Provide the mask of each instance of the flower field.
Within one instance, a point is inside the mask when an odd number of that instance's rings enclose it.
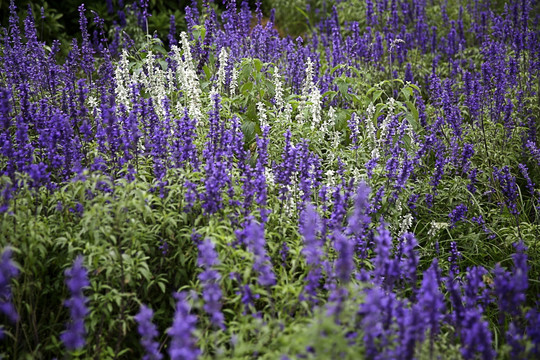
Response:
[[[43,39],[48,12],[11,3],[0,32],[0,359],[539,359],[540,350],[540,3],[536,0],[328,0],[275,1],[276,10],[268,10],[258,1],[191,1],[178,16],[171,15],[169,32],[152,31],[153,1],[106,1],[105,15],[80,4],[77,34],[71,42]]]

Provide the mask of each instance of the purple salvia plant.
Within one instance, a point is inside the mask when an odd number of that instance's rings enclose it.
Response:
[[[359,251],[363,254],[366,250],[367,244],[365,238],[368,227],[371,222],[371,217],[368,215],[370,206],[369,197],[371,190],[369,186],[362,180],[358,186],[354,200],[354,207],[352,215],[348,218],[348,225],[347,234],[355,236],[356,241],[357,251]]]
[[[391,327],[394,310],[397,304],[397,300],[395,294],[391,292],[386,292],[376,285],[375,287],[366,290],[365,302],[360,305],[358,314],[362,316],[362,327],[364,330],[364,336],[365,352],[366,358],[392,358],[388,352],[390,349],[390,340],[393,335]]]
[[[87,305],[87,298],[83,295],[83,290],[90,285],[88,278],[88,273],[86,269],[83,265],[83,256],[78,256],[75,260],[72,267],[65,270],[66,284],[69,290],[71,297],[63,304],[70,309],[71,322],[67,324],[67,329],[62,333],[60,337],[65,347],[69,350],[75,350],[80,349],[85,345],[85,341],[86,332],[84,322],[86,316],[89,312]]]
[[[87,26],[88,26],[88,21],[85,15],[85,8],[83,3],[78,9],[80,18],[79,19],[79,23],[81,32],[82,40],[82,53],[83,53],[81,65],[82,70],[89,76],[94,70],[94,50],[91,44]]]
[[[424,274],[421,286],[418,292],[418,300],[416,306],[423,317],[426,328],[430,330],[431,339],[430,342],[432,347],[435,336],[439,333],[440,323],[444,316],[445,307],[444,302],[444,297],[439,288],[439,279],[440,277],[438,263],[437,259],[435,258],[430,267]]]
[[[459,260],[461,259],[462,255],[459,251],[457,247],[457,243],[453,240],[450,244],[450,257],[449,255],[448,260],[450,263],[450,271],[455,275],[459,274]]]
[[[222,329],[225,329],[223,312],[221,310],[222,303],[221,305],[222,292],[219,283],[221,276],[215,267],[220,264],[219,258],[213,242],[209,239],[206,239],[198,244],[199,255],[198,256],[198,266],[203,268],[203,272],[200,273],[198,277],[202,285],[202,295],[204,302],[203,308],[207,312],[211,319],[212,324]]]
[[[392,246],[392,238],[390,232],[387,228],[386,224],[382,221],[377,230],[377,234],[374,239],[376,255],[373,261],[374,268],[373,272],[376,284],[384,285],[384,288],[391,289],[395,281],[399,276],[399,262],[391,258]]]
[[[526,332],[528,336],[532,343],[533,347],[531,352],[536,356],[540,355],[540,312],[536,309],[530,309],[527,313],[525,317],[527,321],[527,325]]]
[[[338,254],[338,258],[336,260],[334,265],[335,277],[343,284],[348,283],[353,272],[355,268],[354,255],[354,244],[352,240],[340,232],[335,232],[333,236],[334,247]]]
[[[196,121],[191,119],[187,107],[184,109],[184,113],[182,117],[176,120],[175,135],[172,147],[172,155],[175,166],[180,168],[184,168],[188,165],[191,165],[194,170],[198,172],[199,164],[197,149],[194,143]]]
[[[449,216],[451,224],[451,227],[455,227],[456,223],[465,219],[468,210],[467,206],[463,204],[459,204],[454,208],[448,216]]]
[[[463,304],[462,295],[462,289],[461,282],[451,270],[445,280],[445,284],[450,298],[450,302],[452,306],[452,310],[450,314],[450,318],[454,326],[458,329],[460,329],[463,323],[464,318],[465,308]]]
[[[306,278],[306,285],[303,291],[301,298],[306,298],[316,303],[316,297],[320,282],[322,278],[323,248],[323,242],[318,238],[318,234],[320,227],[320,219],[318,214],[313,205],[308,204],[301,215],[300,224],[300,232],[303,238],[304,245],[302,252],[306,260],[306,263],[309,269]]]
[[[160,360],[164,357],[159,351],[159,343],[154,340],[155,337],[159,335],[156,326],[152,323],[153,311],[148,307],[144,305],[141,305],[139,313],[134,317],[138,324],[138,332],[141,337],[141,344],[146,352],[142,358],[144,360]]]
[[[514,322],[511,322],[505,336],[507,344],[511,346],[510,355],[510,359],[519,359],[526,358],[526,355],[524,353],[525,348],[522,343],[524,337],[519,328]]]
[[[15,265],[11,259],[12,250],[9,247],[3,250],[0,261],[0,313],[7,317],[11,323],[15,323],[19,321],[19,316],[12,302],[12,292],[10,283],[12,278],[16,277],[20,271]],[[0,324],[0,340],[5,337],[4,326]]]
[[[519,215],[519,212],[517,208],[518,191],[516,183],[515,178],[510,172],[510,169],[506,166],[499,170],[496,166],[493,170],[493,175],[494,179],[498,181],[504,198],[504,203],[507,207],[511,214],[515,216]]]
[[[172,325],[167,332],[171,340],[168,350],[169,355],[171,360],[195,360],[200,356],[200,351],[196,345],[196,339],[194,334],[197,321],[197,316],[190,314],[191,308],[186,298],[186,294],[183,292],[173,294],[177,302]]]
[[[470,308],[471,307],[480,306],[485,307],[485,306],[489,300],[489,292],[486,288],[486,285],[484,281],[484,277],[487,273],[487,270],[481,266],[476,266],[467,269],[466,276],[466,281],[464,285],[464,290],[465,294],[464,299],[465,305]]]
[[[401,247],[400,267],[401,277],[412,287],[413,291],[416,289],[417,277],[417,270],[419,262],[419,255],[417,249],[418,243],[414,234],[407,232],[401,238]]]
[[[395,352],[392,357],[396,359],[413,359],[417,343],[421,343],[424,337],[425,328],[423,320],[424,315],[416,306],[408,307],[409,302],[406,300],[402,300],[398,302],[395,310],[396,324],[398,328],[398,333],[397,346]]]
[[[518,166],[523,176],[526,181],[526,187],[531,197],[540,197],[540,193],[535,189],[535,185],[531,178],[530,178],[527,166],[523,164],[519,164]]]
[[[505,317],[505,313],[512,315],[516,315],[520,314],[521,310],[520,306],[526,301],[526,292],[528,288],[528,270],[526,248],[521,240],[519,243],[515,244],[516,252],[512,256],[514,263],[514,267],[512,272],[507,272],[498,264],[496,264],[493,275],[495,287],[495,292],[501,312],[499,321],[503,322]]]
[[[170,26],[168,38],[169,42],[169,46],[176,45],[177,45],[176,32],[176,20],[174,15],[172,13],[170,16]]]
[[[248,221],[248,222],[244,230],[244,236],[245,236],[248,249],[254,254],[254,261],[253,268],[258,275],[258,283],[264,287],[269,287],[276,284],[276,278],[272,268],[271,260],[267,254],[265,247],[264,226],[263,224],[259,224],[252,219]]]
[[[462,345],[461,354],[466,359],[471,359],[476,358],[476,354],[479,354],[480,358],[484,360],[490,360],[495,358],[495,351],[493,350],[492,339],[492,335],[490,331],[488,323],[482,317],[482,311],[475,307],[465,309],[464,319],[461,328],[461,335]]]

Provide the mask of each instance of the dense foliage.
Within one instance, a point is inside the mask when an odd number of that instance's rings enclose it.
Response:
[[[81,5],[78,9],[80,35],[70,43],[42,40],[38,24],[44,20],[30,7],[23,19],[12,2],[9,19],[0,33],[0,313],[0,356],[13,359],[86,358],[194,359],[198,358],[495,359],[540,358],[540,144],[540,18],[537,0],[515,0],[505,4],[483,0],[441,1],[423,0],[354,0],[329,2],[294,1],[274,13],[264,16],[262,3],[224,1],[221,8],[210,2],[186,6],[180,26],[172,16],[169,34],[149,35],[149,1],[132,2],[123,14],[125,25],[113,24]],[[288,24],[276,29],[275,14]]]

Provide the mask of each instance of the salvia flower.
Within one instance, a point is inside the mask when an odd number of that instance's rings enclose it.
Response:
[[[144,305],[141,305],[140,311],[134,318],[138,324],[138,332],[141,337],[141,344],[145,350],[145,354],[142,359],[145,360],[158,360],[162,359],[162,355],[159,351],[159,343],[154,340],[155,337],[158,336],[158,332],[156,326],[152,323],[153,311],[148,307]]]
[[[245,229],[245,234],[248,248],[254,255],[254,263],[253,268],[258,274],[258,283],[264,287],[272,286],[276,284],[276,279],[269,256],[268,256],[265,248],[264,225],[257,223],[251,219]]]
[[[334,247],[338,253],[338,257],[335,263],[335,276],[343,283],[347,283],[350,279],[355,267],[354,258],[354,245],[351,239],[346,236],[341,232],[337,231],[339,232],[334,233]]]
[[[12,293],[10,284],[11,278],[18,276],[19,271],[11,259],[12,250],[10,248],[6,248],[2,254],[0,262],[0,313],[4,314],[12,323],[16,323],[19,319],[19,316],[13,303],[11,302],[12,298]],[[4,327],[0,324],[0,339],[4,339]]]
[[[493,174],[494,178],[499,182],[504,198],[504,203],[512,215],[516,216],[520,213],[517,208],[518,191],[515,177],[511,175],[510,170],[507,165],[500,169],[496,168],[498,167],[494,167]]]
[[[173,294],[177,302],[172,325],[167,332],[171,339],[168,351],[171,360],[196,360],[200,354],[200,350],[196,347],[196,339],[194,333],[196,327],[197,319],[195,315],[190,314],[191,308],[186,298],[186,294],[183,292]]]
[[[419,255],[417,250],[418,244],[417,240],[413,234],[408,232],[401,237],[401,246],[402,252],[400,260],[400,270],[402,278],[406,279],[411,286],[415,289],[416,287],[417,272],[417,268],[419,263]]]
[[[359,236],[363,235],[367,227],[372,220],[368,214],[370,204],[369,200],[369,196],[371,191],[370,187],[363,181],[361,181],[357,189],[357,192],[355,198],[354,209],[348,223],[349,227],[349,233]]]
[[[492,335],[490,331],[488,323],[482,317],[482,312],[477,308],[473,307],[466,310],[464,315],[464,319],[461,330],[462,347],[461,351],[462,355],[465,359],[471,359],[475,358],[476,354],[479,354],[481,359],[486,360],[490,360],[495,358],[495,352],[492,346]]]
[[[442,320],[445,308],[444,301],[444,297],[439,288],[438,278],[440,278],[437,258],[435,258],[432,263],[429,269],[425,272],[419,292],[417,305],[421,310],[427,328],[429,328],[431,333],[431,340],[438,334],[441,320]]]
[[[320,281],[322,277],[322,268],[323,246],[322,241],[318,238],[317,234],[320,228],[320,219],[318,214],[313,205],[308,204],[301,215],[300,228],[300,233],[303,235],[304,247],[301,253],[305,256],[306,262],[309,268],[307,277],[306,278],[307,283],[304,291],[309,298],[315,300]]]
[[[204,310],[210,315],[212,324],[224,329],[224,317],[221,308],[221,302],[222,292],[219,283],[221,277],[219,273],[215,268],[220,262],[213,242],[209,239],[206,239],[198,244],[199,255],[198,260],[198,265],[204,269],[198,276],[202,284],[202,295],[204,302]]]
[[[380,225],[377,230],[378,234],[374,238],[376,255],[373,261],[374,267],[374,272],[376,283],[385,285],[385,288],[391,288],[399,275],[399,263],[395,261],[391,258],[392,246],[392,237],[384,222],[382,220]]]
[[[530,309],[527,313],[525,317],[527,321],[527,327],[526,332],[528,336],[531,340],[533,346],[532,353],[537,356],[540,355],[540,311],[534,309]]]
[[[514,315],[518,315],[520,311],[520,305],[524,303],[526,299],[526,292],[528,288],[528,270],[526,248],[522,241],[514,245],[516,249],[516,253],[512,255],[514,262],[514,268],[512,272],[506,271],[497,263],[494,270],[494,276],[495,294],[497,297],[499,305],[501,311]],[[501,322],[504,318],[504,312],[501,315]]]
[[[86,332],[84,324],[85,317],[90,312],[86,305],[87,299],[83,293],[83,289],[89,286],[88,274],[86,269],[83,265],[83,256],[78,256],[75,260],[72,267],[65,270],[66,280],[66,284],[72,297],[65,301],[65,306],[69,308],[71,317],[71,321],[67,326],[66,331],[62,333],[60,337],[65,346],[69,350],[74,350],[81,349],[85,344],[85,340]]]
[[[466,205],[462,204],[459,204],[459,205],[455,207],[449,215],[449,216],[451,223],[451,227],[454,227],[456,224],[458,222],[465,219],[468,209]]]

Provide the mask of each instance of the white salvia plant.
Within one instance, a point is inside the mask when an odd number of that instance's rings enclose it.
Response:
[[[284,110],[283,115],[284,124],[290,124],[292,119],[292,116],[293,108],[291,104],[287,103]]]
[[[257,106],[258,116],[260,123],[261,128],[268,127],[266,126],[270,127],[270,126],[264,105],[262,102],[259,102],[255,105]]]
[[[376,134],[376,130],[373,124],[373,117],[375,113],[375,106],[371,102],[366,109],[367,114],[366,125],[369,137],[370,137],[371,142],[372,146],[376,146],[377,142]]]
[[[450,225],[449,223],[445,222],[438,222],[432,221],[430,224],[430,229],[428,232],[428,236],[434,236],[438,234],[440,230],[448,228]]]
[[[152,98],[154,106],[158,115],[163,119],[165,115],[162,103],[163,99],[167,97],[166,84],[166,76],[165,72],[157,62],[155,56],[152,51],[149,51],[144,63],[147,72],[147,76],[143,76],[140,80],[143,86],[145,87]]]
[[[321,104],[321,99],[322,97],[319,88],[314,84],[313,79],[313,64],[310,58],[308,56],[306,71],[306,75],[302,92],[302,97],[309,103],[308,107],[312,117],[311,128],[313,130],[318,127],[321,121],[321,113],[322,109]]]
[[[132,105],[129,94],[132,84],[134,83],[131,74],[130,76],[129,66],[128,53],[124,48],[123,50],[120,59],[115,69],[115,93],[117,104],[124,105],[127,111],[129,111],[132,109]],[[120,106],[117,106],[117,112],[120,111]]]
[[[274,94],[275,106],[276,110],[279,111],[283,108],[284,104],[283,95],[283,83],[282,83],[278,68],[275,65],[274,69],[273,78],[273,82],[275,89],[275,96]]]
[[[328,121],[327,123],[329,127],[334,127],[335,125],[335,118],[336,112],[335,110],[331,105],[328,112]]]
[[[413,218],[412,214],[408,213],[408,214],[399,217],[400,219],[400,229],[398,235],[399,236],[401,236],[407,232],[408,232],[412,225],[412,222]]]
[[[331,105],[328,112],[328,117],[322,122],[318,132],[317,133],[318,137],[322,139],[326,134],[330,133],[331,138],[333,139],[335,134],[334,128],[335,122],[335,110]]]
[[[177,64],[176,77],[185,100],[184,106],[187,106],[189,115],[193,119],[200,121],[204,118],[201,109],[201,95],[202,93],[193,61],[187,35],[184,31],[180,35],[183,52],[182,54],[177,46],[172,46],[173,58]]]
[[[231,74],[231,81],[229,89],[231,97],[232,95],[233,97],[236,93],[236,90],[238,86],[238,71],[236,67],[237,66],[233,66]]]
[[[284,207],[285,213],[288,218],[293,217],[297,209],[297,204],[299,203],[300,193],[298,183],[299,185],[299,176],[297,172],[291,174],[290,183],[286,185],[288,198],[286,200]]]
[[[312,78],[313,80],[313,64],[310,58],[308,56],[306,66],[306,74],[302,91],[302,95],[304,98],[308,98],[311,90],[311,88],[313,85]]]
[[[268,188],[274,188],[275,184],[275,176],[273,170],[269,167],[265,167],[264,173],[266,180],[266,181]]]
[[[360,169],[357,167],[353,167],[352,171],[352,175],[355,183],[358,184],[362,181],[366,182],[366,177],[365,175],[361,173]]]
[[[100,105],[96,97],[92,95],[89,95],[86,100],[87,102],[87,106],[90,111],[93,111],[93,115],[97,117],[101,117],[101,112]],[[118,106],[117,109],[119,108]]]
[[[331,188],[333,188],[336,186],[335,171],[331,169],[330,169],[325,172],[326,180],[326,185]]]
[[[220,52],[219,57],[219,67],[217,71],[217,82],[216,86],[218,90],[220,89],[224,89],[225,82],[226,78],[226,69],[228,61],[228,53],[225,47],[223,47]]]
[[[312,118],[311,129],[313,130],[317,127],[318,127],[321,122],[321,96],[320,91],[318,87],[314,86],[311,93],[309,98],[311,114],[312,114]]]
[[[339,148],[341,141],[340,137],[340,133],[336,131],[333,131],[330,136],[330,149],[339,149]],[[332,164],[336,161],[338,153],[335,151],[329,151],[327,155],[327,163]]]

